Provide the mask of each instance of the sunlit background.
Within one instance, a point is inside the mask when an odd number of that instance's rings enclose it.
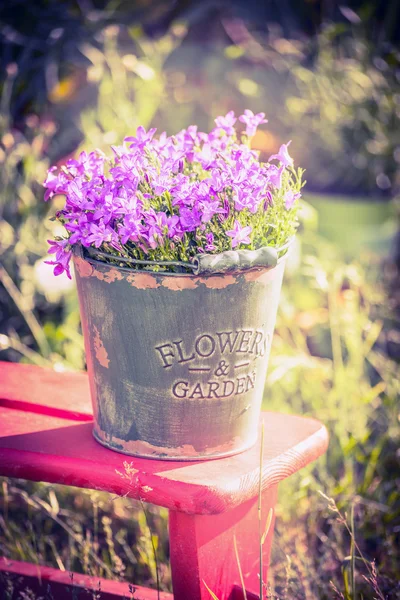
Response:
[[[398,229],[400,174],[400,3],[395,0],[349,0],[340,4],[330,0],[141,1],[43,0],[4,0],[0,7],[0,360],[21,361],[63,370],[85,368],[75,283],[64,277],[53,278],[52,268],[44,263],[48,239],[62,233],[61,225],[49,219],[58,205],[44,204],[42,184],[47,169],[82,149],[105,148],[134,133],[139,124],[172,134],[194,122],[207,131],[216,116],[231,110],[265,112],[269,122],[253,140],[265,159],[291,138],[294,161],[305,168],[307,183],[299,236],[286,272],[265,392],[264,408],[315,416],[327,425],[331,435],[330,449],[317,465],[288,480],[282,487],[272,560],[270,599],[378,598],[377,585],[386,598],[400,598],[400,475],[398,398],[400,345],[398,271],[400,260]],[[141,506],[103,494],[2,479],[0,502],[0,555],[154,586],[156,578],[151,536],[157,540],[157,558],[163,589],[170,589],[166,512],[149,506],[147,522]],[[379,578],[374,581],[364,561],[357,561],[357,591],[349,587],[348,568],[352,534],[370,567],[375,560]],[[333,498],[344,519],[354,514],[353,534],[318,492]]]

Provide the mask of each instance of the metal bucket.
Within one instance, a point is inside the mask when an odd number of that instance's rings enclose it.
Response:
[[[257,440],[259,417],[269,354],[279,299],[285,259],[279,260],[275,267],[232,272],[228,274],[212,275],[173,274],[133,270],[87,258],[76,252],[74,260],[94,414],[94,437],[102,444],[118,452],[145,457],[172,460],[197,460],[221,457],[239,453],[251,447]]]

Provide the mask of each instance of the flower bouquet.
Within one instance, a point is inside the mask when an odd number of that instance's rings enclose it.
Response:
[[[264,164],[250,142],[260,124],[266,123],[264,116],[247,110],[237,119],[232,111],[215,119],[215,127],[207,134],[192,126],[171,137],[138,127],[135,137],[126,137],[122,146],[111,146],[111,157],[98,150],[68,160],[65,166],[50,169],[45,183],[47,200],[55,195],[65,195],[65,206],[55,216],[65,226],[66,236],[49,241],[55,275],[70,273],[70,260],[74,261],[94,413],[94,437],[103,444],[122,453],[169,459],[200,459],[238,453],[255,443],[270,345],[274,327],[286,254],[297,227],[297,211],[301,194],[303,170],[294,168],[286,143]]]

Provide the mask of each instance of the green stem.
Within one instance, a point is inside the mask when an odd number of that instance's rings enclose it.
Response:
[[[263,596],[263,549],[262,538],[263,534],[262,527],[262,484],[263,462],[264,436],[264,423],[262,423],[261,433],[260,456],[259,484],[258,499],[258,511],[259,533],[259,549],[260,589],[260,600],[262,600]]]
[[[41,326],[37,320],[36,317],[32,311],[26,307],[25,299],[3,266],[0,265],[0,281],[21,313],[33,335],[42,355],[47,358],[51,355],[51,349]]]

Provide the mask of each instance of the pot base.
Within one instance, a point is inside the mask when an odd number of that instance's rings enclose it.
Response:
[[[180,448],[163,448],[151,445],[145,442],[131,442],[131,447],[136,445],[138,450],[132,449],[126,450],[119,439],[115,441],[102,439],[93,427],[92,434],[96,441],[105,447],[115,452],[126,455],[136,457],[156,460],[175,461],[194,462],[211,460],[224,458],[242,453],[250,449],[257,443],[258,436],[252,442],[245,445],[235,447],[228,450],[227,445],[215,450],[209,454],[199,454],[191,447],[184,446]],[[189,448],[192,450],[189,455]],[[185,451],[188,452],[185,456]]]

